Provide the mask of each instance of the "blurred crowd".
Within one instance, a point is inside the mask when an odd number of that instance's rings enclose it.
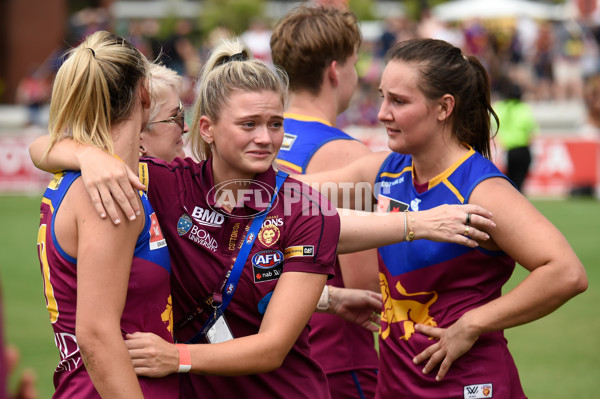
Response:
[[[463,49],[464,53],[478,56],[490,73],[493,96],[500,97],[500,87],[510,81],[521,86],[524,100],[528,102],[573,100],[585,102],[589,117],[583,130],[597,134],[600,130],[600,22],[574,20],[552,21],[515,18],[492,20],[472,19],[449,23],[437,19],[425,9],[419,21],[400,16],[381,21],[381,28],[379,34],[364,36],[357,67],[361,82],[350,108],[340,116],[339,127],[351,125],[376,126],[379,97],[377,88],[386,52],[395,42],[418,36],[443,39]],[[223,27],[206,33],[200,31],[196,18],[159,20],[155,19],[125,20],[114,21],[107,10],[100,8],[87,8],[71,16],[66,44],[71,47],[84,37],[99,29],[106,29],[128,38],[150,59],[156,60],[184,76],[186,106],[194,101],[194,78],[198,76],[207,53],[220,39],[235,34]],[[54,72],[60,64],[65,48],[58,49],[40,66],[32,70],[22,81],[18,90],[16,102],[27,105],[30,110],[30,124],[40,124],[39,108],[48,101]],[[269,42],[271,21],[254,19],[241,35],[257,57],[270,62]]]

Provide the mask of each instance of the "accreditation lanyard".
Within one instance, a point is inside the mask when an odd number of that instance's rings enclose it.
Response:
[[[205,328],[217,318],[217,313],[222,314],[225,310],[231,301],[252,247],[259,231],[276,198],[281,187],[288,176],[286,172],[278,171],[276,177],[276,186],[269,206],[262,212],[255,217],[251,219],[248,232],[240,248],[233,266],[226,275],[224,280],[220,286],[220,288],[213,293],[212,301],[212,305],[214,312],[204,324],[203,328],[187,343],[194,343],[198,342]]]

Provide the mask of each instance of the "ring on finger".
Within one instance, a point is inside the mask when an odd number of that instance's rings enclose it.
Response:
[[[471,221],[471,213],[467,213],[466,218],[466,224],[467,226],[470,225]]]
[[[462,233],[466,236],[469,236],[470,226],[466,225],[465,228],[464,233]]]

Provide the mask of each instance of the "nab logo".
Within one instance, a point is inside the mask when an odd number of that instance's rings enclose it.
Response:
[[[269,269],[274,267],[278,265],[283,259],[283,255],[281,251],[275,250],[265,250],[257,253],[253,256],[252,261],[253,265],[259,268],[264,269]]]
[[[437,324],[429,313],[430,306],[437,301],[438,295],[435,291],[429,292],[425,292],[407,293],[399,281],[396,285],[396,292],[407,299],[398,299],[392,298],[386,277],[383,273],[379,273],[380,279],[380,284],[383,295],[383,311],[381,315],[381,325],[380,330],[381,338],[385,340],[389,337],[392,323],[400,323],[403,331],[403,335],[397,338],[407,340],[415,333],[414,324],[421,324],[436,327]],[[407,297],[421,296],[430,297],[430,299],[423,303]]]

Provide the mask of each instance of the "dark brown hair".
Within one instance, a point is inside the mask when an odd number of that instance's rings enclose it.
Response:
[[[490,80],[486,70],[479,60],[474,56],[464,56],[460,49],[442,40],[419,38],[405,41],[396,44],[389,50],[386,56],[387,61],[400,61],[409,63],[417,68],[418,86],[427,99],[435,100],[448,93],[454,97],[455,105],[450,121],[452,125],[453,132],[460,141],[468,144],[487,158],[491,158],[490,143],[492,135],[491,129],[490,116],[494,118],[498,124],[498,118],[491,106],[490,99]]]

